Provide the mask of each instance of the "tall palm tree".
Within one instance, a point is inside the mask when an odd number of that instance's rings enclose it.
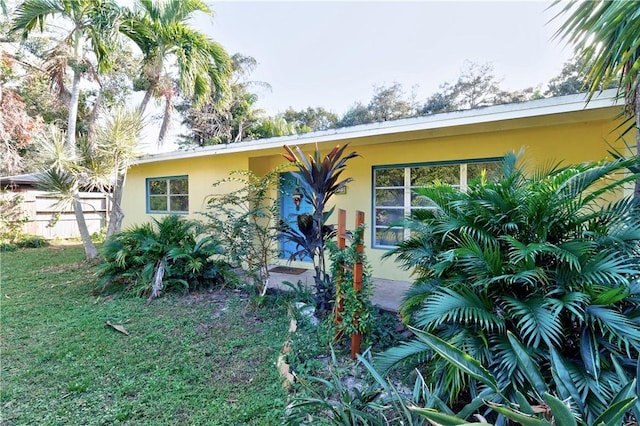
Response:
[[[63,28],[66,33],[61,37],[58,45],[52,51],[60,61],[55,69],[64,76],[69,68],[71,70],[72,82],[66,142],[71,148],[75,148],[76,140],[76,125],[80,92],[80,84],[83,74],[91,70],[91,64],[86,56],[85,45],[89,44],[89,49],[96,59],[98,72],[105,71],[110,67],[109,56],[110,44],[114,37],[114,31],[117,27],[118,18],[121,10],[113,0],[76,0],[72,1],[58,0],[26,0],[19,4],[15,11],[11,31],[22,35],[25,40],[36,28],[44,33],[48,20],[56,19],[56,29]],[[66,23],[61,26],[61,19]]]
[[[635,120],[637,154],[640,162],[640,36],[640,1],[607,1],[603,0],[587,1],[578,1],[574,0],[568,3],[558,1],[554,4],[562,3],[564,6],[557,16],[568,16],[566,21],[558,31],[556,35],[566,39],[576,47],[580,59],[589,66],[588,73],[590,97],[601,87],[606,87],[612,80],[620,79],[619,94],[624,95],[626,102],[626,111],[630,119]],[[640,181],[636,181],[635,190],[635,198],[640,200]]]
[[[90,72],[97,73],[110,69],[109,53],[112,42],[114,41],[120,15],[120,9],[114,0],[25,0],[16,7],[10,32],[20,33],[25,40],[36,28],[41,32],[54,28],[46,23],[55,19],[55,31],[66,31],[59,39],[58,45],[52,50],[51,59],[55,64],[49,67],[52,71],[53,81],[63,89],[67,71],[71,69],[72,83],[65,145],[68,152],[75,152],[77,147],[76,134],[76,127],[80,94],[80,85],[83,74]],[[49,167],[45,172],[51,188],[69,200],[73,205],[78,226],[87,258],[97,257],[97,252],[89,235],[79,194],[80,182],[71,171],[73,167],[68,164],[64,166]],[[90,51],[95,57],[96,68],[95,71],[87,54]]]
[[[120,30],[140,48],[144,56],[144,61],[140,79],[137,86],[146,88],[145,95],[139,107],[140,112],[144,112],[152,96],[164,98],[165,104],[163,122],[157,143],[162,145],[168,126],[172,105],[173,87],[165,66],[173,60],[178,68],[178,87],[183,96],[193,98],[196,104],[206,100],[213,91],[221,96],[225,93],[228,78],[231,71],[229,56],[221,45],[189,25],[190,20],[197,11],[212,16],[211,10],[203,0],[138,0],[136,9],[124,21]]]

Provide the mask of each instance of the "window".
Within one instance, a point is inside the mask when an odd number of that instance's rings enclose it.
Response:
[[[373,197],[373,234],[374,246],[383,248],[392,247],[409,237],[409,230],[396,224],[402,219],[410,215],[413,209],[423,209],[434,208],[433,202],[427,198],[417,194],[415,189],[437,182],[448,184],[458,188],[464,191],[468,188],[468,184],[480,178],[482,172],[486,171],[490,176],[499,170],[500,158],[481,159],[462,162],[383,166],[374,166],[373,171],[374,192]]]
[[[147,178],[147,213],[180,213],[185,214],[189,212],[188,203],[188,176],[175,176],[177,177]]]

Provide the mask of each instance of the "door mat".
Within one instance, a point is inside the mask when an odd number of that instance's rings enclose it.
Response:
[[[284,266],[277,266],[269,270],[269,272],[280,273],[290,274],[297,275],[302,274],[308,270],[305,270],[307,269]]]

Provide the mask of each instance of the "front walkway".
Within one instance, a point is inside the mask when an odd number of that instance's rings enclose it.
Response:
[[[410,282],[383,279],[379,278],[373,278],[374,284],[374,293],[372,299],[373,304],[379,306],[385,310],[397,312],[405,293],[410,286]],[[314,270],[307,270],[301,273],[270,272],[270,285],[277,288],[288,289],[288,287],[282,285],[281,282],[288,281],[295,284],[299,281],[306,286],[314,288]],[[291,272],[298,272],[295,268],[291,268]],[[273,265],[272,269],[278,265]]]

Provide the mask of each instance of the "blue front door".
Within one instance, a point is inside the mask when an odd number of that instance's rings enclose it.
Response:
[[[280,197],[279,201],[280,215],[280,219],[294,229],[299,231],[297,223],[297,216],[304,213],[312,214],[313,210],[312,205],[303,198],[297,206],[294,200],[294,194],[301,194],[301,189],[300,184],[291,172],[281,173],[280,180]],[[292,253],[300,250],[300,247],[296,249],[296,244],[288,241],[280,240],[280,257],[288,260]],[[310,258],[306,257],[302,260],[310,261]]]

